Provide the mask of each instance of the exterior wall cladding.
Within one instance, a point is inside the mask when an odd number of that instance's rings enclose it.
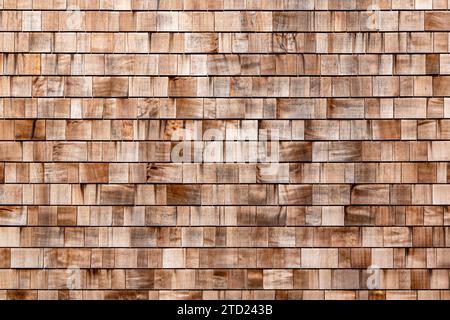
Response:
[[[0,299],[450,299],[450,56],[449,52],[450,0],[0,0]]]

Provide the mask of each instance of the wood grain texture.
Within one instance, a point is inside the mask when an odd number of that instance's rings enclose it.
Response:
[[[446,0],[175,0],[171,1],[143,0],[0,0],[0,299],[450,299],[450,2]],[[378,268],[375,288],[371,282],[372,268]]]

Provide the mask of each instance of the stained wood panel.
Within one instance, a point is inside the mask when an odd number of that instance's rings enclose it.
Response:
[[[306,0],[282,1],[265,0],[87,1],[0,0],[0,299],[449,299],[450,257],[450,101],[449,2],[445,0],[372,1]],[[371,266],[377,270],[376,287],[370,286]]]

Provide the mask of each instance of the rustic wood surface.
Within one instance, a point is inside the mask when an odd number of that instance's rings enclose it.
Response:
[[[450,0],[0,0],[0,299],[450,299]],[[198,161],[175,161],[172,151],[186,141],[190,146],[182,153],[201,157]],[[201,158],[208,146],[215,146],[225,154]],[[374,287],[368,284],[374,275],[378,281]],[[276,155],[276,161],[259,156]]]

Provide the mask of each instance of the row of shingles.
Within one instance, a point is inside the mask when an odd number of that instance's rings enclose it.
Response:
[[[120,206],[133,205],[151,205],[212,206],[216,205],[249,206],[259,205],[264,206],[300,206],[305,205],[328,206],[368,205],[448,205],[449,199],[449,185],[445,184],[357,184],[353,185],[345,184],[330,184],[322,185],[300,184],[211,184],[207,185],[191,184],[153,184],[149,185],[145,184],[132,185],[128,184],[25,184],[5,184],[0,187],[2,192],[1,199],[3,204],[16,206],[25,203],[33,205],[116,205]]]
[[[6,184],[24,183],[29,184],[97,183],[102,184],[108,183],[117,184],[127,183],[140,184],[150,183],[175,184],[185,183],[198,184],[235,184],[239,183],[252,184],[260,183],[264,184],[277,183],[281,184],[292,183],[336,184],[350,183],[363,184],[408,184],[438,184],[447,183],[448,179],[449,168],[447,162],[417,162],[383,163],[374,162],[360,163],[307,163],[303,163],[260,164],[211,163],[207,164],[129,163],[43,163],[37,164],[8,162],[0,164],[0,182]]]
[[[277,55],[271,54],[254,54],[250,55],[236,54],[219,54],[215,55],[199,54],[188,55],[170,54],[58,54],[3,54],[0,58],[2,65],[3,75],[20,76],[74,76],[78,75],[91,76],[164,76],[312,76],[385,76],[389,75],[402,76],[444,75],[450,74],[450,54],[369,54],[343,55],[333,54],[326,55],[296,54]]]
[[[140,97],[196,97],[273,98],[336,97],[334,98],[353,97],[447,97],[450,93],[450,76],[405,76],[317,77],[263,77],[259,76],[249,77],[238,76],[234,77],[125,77],[78,76],[61,77],[2,76],[1,80],[0,97],[52,97],[57,98],[65,97],[82,98],[93,97],[98,98],[107,97],[111,98]]]
[[[133,31],[162,32],[256,32],[326,32],[335,31],[339,32],[376,31],[447,31],[449,12],[417,11],[379,11],[375,13],[371,11],[329,12],[308,11],[282,12],[247,12],[243,11],[223,12],[156,12],[78,12],[75,16],[74,12],[60,11],[2,11],[1,15],[3,23],[0,28],[3,31],[29,31],[33,32],[50,31],[59,31],[90,32],[94,31],[115,32]]]
[[[185,161],[193,163],[195,159],[210,162],[234,162],[238,161],[255,163],[258,158],[262,162],[271,162],[281,159],[285,162],[297,162],[294,157],[299,156],[301,161],[328,162],[371,162],[385,160],[382,162],[423,161],[445,162],[449,160],[448,141],[407,141],[403,142],[393,141],[328,141],[302,142],[296,141],[280,143],[272,141],[265,145],[260,143],[256,149],[255,143],[248,142],[241,144],[229,142],[226,157],[222,157],[220,152],[213,153],[214,150],[219,151],[223,145],[219,142],[209,145],[205,140],[197,153],[191,153]],[[16,162],[20,161],[29,162],[117,162],[121,163],[130,162],[171,162],[173,157],[171,142],[68,142],[47,142],[26,141],[22,142],[1,142],[2,161],[9,162]],[[243,151],[250,156],[242,157],[233,156],[233,150],[238,150],[240,146],[249,147]],[[293,151],[289,154],[271,153],[269,148],[281,145],[286,152]],[[263,153],[257,156],[251,153],[252,150],[258,150]],[[297,166],[301,171],[303,166]],[[182,162],[180,157],[177,163]],[[205,144],[208,149],[204,150]]]
[[[319,270],[279,269],[254,269],[250,270],[236,269],[211,269],[207,270],[195,269],[146,269],[131,269],[127,270],[121,269],[109,270],[97,269],[95,273],[89,270],[79,270],[80,282],[76,284],[74,289],[95,290],[196,290],[287,290],[297,289],[318,290],[367,290],[366,280],[370,275],[368,271],[355,269],[341,269],[337,270],[323,269]],[[431,271],[424,269],[385,269],[378,271],[383,275],[379,290],[438,290],[447,289],[448,283],[448,270],[435,270]],[[2,289],[29,290],[51,290],[64,289],[67,282],[67,270],[52,269],[50,270],[12,270],[0,273],[0,278],[4,284]],[[309,276],[309,281],[305,282]]]
[[[443,272],[447,272],[450,265],[448,257],[449,248],[406,248],[402,247],[390,248],[311,248],[207,248],[200,248],[86,248],[6,248],[0,249],[0,254],[2,258],[1,269],[9,268],[20,269],[66,269],[76,263],[80,269],[98,268],[103,269],[162,269],[177,269],[190,268],[213,269],[234,268],[241,269],[272,268],[279,269],[285,267],[291,269],[366,269],[371,265],[376,265],[380,268],[387,269],[399,268],[404,269],[430,269],[435,268]],[[229,261],[223,260],[219,257],[228,257]],[[444,283],[441,289],[445,288]]]
[[[438,299],[446,300],[450,299],[450,291],[446,290],[113,290],[90,290],[86,291],[80,290],[0,290],[0,298],[15,300],[19,299],[40,300],[79,300],[83,299],[92,300],[122,300],[126,299],[131,300],[199,300],[203,299],[208,300],[298,300],[372,300],[440,300]]]
[[[447,0],[378,0],[374,1],[370,0],[351,0],[347,1],[333,0],[306,0],[302,1],[282,0],[209,0],[205,1],[199,0],[164,0],[160,1],[154,0],[119,0],[113,1],[109,0],[91,1],[80,0],[73,2],[65,0],[50,1],[42,0],[27,0],[19,2],[12,0],[2,0],[2,9],[27,10],[25,9],[46,10],[66,10],[74,7],[83,10],[112,10],[117,11],[140,10],[201,10],[205,11],[224,10],[268,10],[272,11],[281,10],[293,10],[297,11],[304,10],[350,10],[354,11],[363,10],[375,6],[381,10],[410,10],[414,9],[421,10],[433,10],[447,9],[449,5]]]
[[[414,98],[405,97],[379,98],[261,98],[154,98],[48,98],[44,97],[32,98],[8,98],[0,98],[0,111],[3,140],[7,137],[13,138],[15,131],[20,132],[16,140],[21,140],[27,136],[38,139],[42,136],[44,127],[69,130],[76,135],[76,128],[84,126],[89,130],[94,130],[101,137],[111,132],[112,137],[121,137],[126,140],[131,138],[140,139],[143,135],[151,140],[159,139],[164,140],[170,139],[172,131],[178,127],[194,132],[200,128],[221,130],[226,135],[227,125],[229,129],[255,124],[252,120],[264,120],[257,123],[258,127],[265,130],[278,129],[281,139],[303,140],[309,135],[305,131],[305,126],[314,128],[318,126],[327,127],[324,120],[328,119],[333,123],[329,127],[341,127],[342,138],[347,141],[349,136],[372,136],[370,123],[361,120],[380,119],[401,119],[402,139],[415,141],[420,134],[422,140],[427,137],[446,138],[447,119],[450,115],[450,99],[442,97]],[[47,132],[48,138],[62,136],[57,132]],[[139,131],[135,134],[124,128],[135,128]],[[389,121],[372,122],[382,126]],[[34,137],[31,129],[34,124],[37,129]],[[14,122],[8,121],[14,119],[27,119]],[[362,130],[358,135],[355,130]],[[114,120],[129,120],[123,122]],[[149,128],[155,128],[155,133]]]
[[[321,249],[328,248],[340,248],[344,249],[357,248],[409,248],[413,247],[426,249],[437,248],[447,248],[449,244],[448,235],[448,227],[429,227],[419,226],[411,227],[401,226],[357,227],[353,226],[339,227],[249,227],[245,226],[229,227],[109,227],[87,227],[83,226],[63,227],[16,227],[1,227],[1,241],[2,247],[45,248],[77,248],[81,247],[86,248],[184,248],[188,247],[197,248],[213,247],[236,248],[303,248]],[[439,263],[439,268],[448,268],[448,261]],[[220,262],[231,268],[234,263],[234,261]],[[447,251],[440,251],[442,257],[441,261],[445,261]],[[429,263],[430,268],[436,267],[435,263]],[[318,264],[310,268],[320,268]],[[328,250],[319,250],[317,252],[325,252]],[[329,268],[336,267],[330,264]]]
[[[315,227],[326,226],[351,226],[370,227],[381,226],[418,227],[425,226],[426,236],[413,241],[425,247],[424,243],[432,244],[431,227],[446,226],[450,225],[450,213],[447,206],[418,206],[277,206],[132,206],[10,206],[1,208],[3,214],[0,220],[1,226],[56,226],[71,227],[75,226],[110,227],[141,227],[145,226],[150,227],[189,227],[221,227],[244,226],[288,227],[303,226],[308,228],[301,229],[305,234],[312,233]],[[307,246],[311,246],[306,237],[301,241]],[[436,237],[441,241],[438,246],[442,245],[443,237]],[[446,233],[440,229],[436,228],[442,234]]]
[[[271,53],[284,54],[288,53],[345,54],[368,53],[372,54],[393,53],[409,53],[413,54],[428,53],[448,53],[448,32],[356,32],[310,33],[283,32],[273,33],[215,33],[211,32],[199,33],[150,33],[136,32],[120,33],[82,32],[78,33],[70,32],[59,33],[43,32],[2,32],[0,36],[1,47],[3,52],[32,53],[146,53],[174,53],[197,54],[206,53],[211,54],[220,53],[224,54],[229,53]]]
[[[173,123],[169,120],[120,120],[116,119],[100,120],[81,119],[77,120],[0,120],[0,141],[74,141],[179,141],[186,135],[193,141],[215,141],[226,146],[233,143],[238,144],[243,148],[249,148],[250,143],[262,139],[269,139],[279,141],[279,156],[281,163],[292,159],[286,154],[285,150],[301,146],[300,141],[360,141],[402,141],[406,143],[411,140],[445,140],[449,138],[450,124],[449,120],[426,119],[426,104],[416,113],[414,117],[423,117],[423,120],[337,120],[333,119],[323,120],[215,120],[179,120],[180,123]],[[396,117],[409,118],[401,114],[408,112],[404,106],[396,105],[395,111]],[[175,125],[186,132],[179,132],[180,137],[170,134],[170,128]],[[217,136],[208,136],[208,130],[213,130]],[[239,159],[248,161],[251,157],[242,155]],[[202,112],[196,112],[196,118],[201,118]],[[410,103],[407,108],[420,106]],[[177,115],[182,116],[182,110],[177,110]],[[262,148],[255,145],[254,148]],[[299,157],[299,161],[305,160]]]

